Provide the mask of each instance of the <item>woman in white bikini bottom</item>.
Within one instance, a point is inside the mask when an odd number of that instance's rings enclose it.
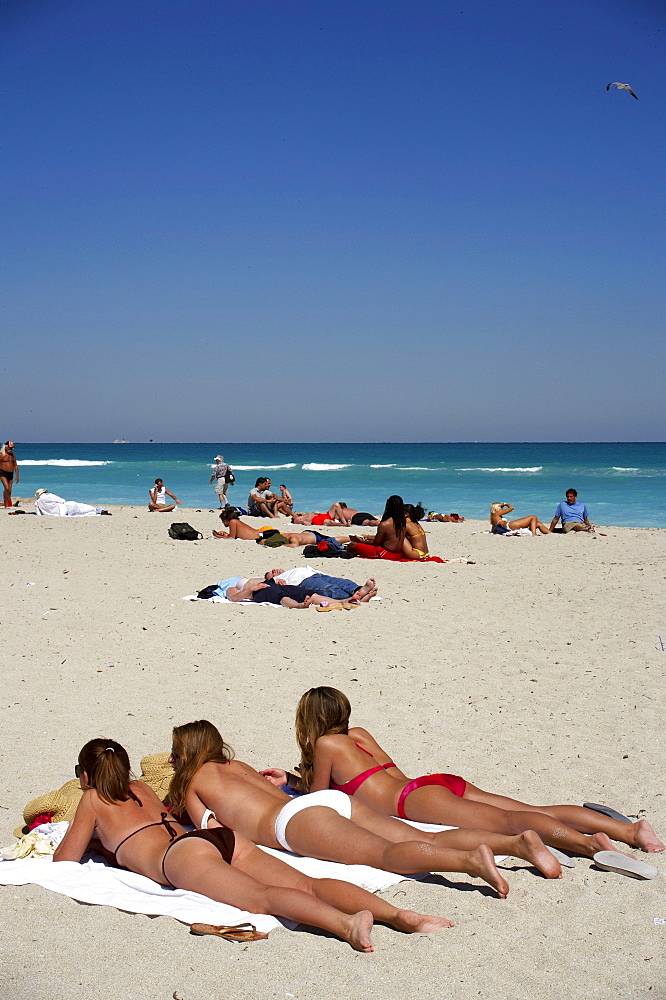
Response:
[[[281,809],[275,820],[275,836],[282,847],[289,852],[295,853],[288,842],[286,835],[287,826],[291,819],[299,812],[305,809],[316,806],[330,808],[346,819],[351,819],[351,801],[350,797],[341,792],[333,790],[321,790],[293,798]],[[207,829],[209,818],[217,819],[212,810],[208,809],[204,812],[201,822],[201,829]]]

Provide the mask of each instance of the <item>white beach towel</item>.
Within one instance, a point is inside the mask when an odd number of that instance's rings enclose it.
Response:
[[[189,891],[162,887],[146,877],[93,860],[82,863],[68,862],[53,863],[51,857],[0,862],[0,884],[17,885],[35,884],[85,903],[111,906],[123,911],[153,915],[168,915],[184,923],[236,924],[248,921],[264,932],[283,926],[294,927],[294,923],[279,920],[273,916],[249,913]],[[309,876],[341,879],[377,893],[410,877],[387,872],[361,865],[346,865],[306,858],[273,849],[261,848]],[[428,824],[412,823],[417,828],[435,831],[451,828]]]

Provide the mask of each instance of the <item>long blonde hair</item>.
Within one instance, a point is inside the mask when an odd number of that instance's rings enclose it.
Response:
[[[496,513],[500,511],[504,507],[504,503],[495,502],[490,504],[490,514],[491,516]]]
[[[172,755],[180,759],[181,763],[170,782],[169,799],[172,810],[177,814],[184,812],[186,794],[190,783],[199,769],[207,762],[227,763],[234,758],[234,750],[225,743],[217,728],[207,720],[200,720],[174,728],[172,736]]]
[[[339,690],[328,686],[323,686],[316,688],[311,688],[303,694],[297,706],[295,726],[297,742],[301,752],[300,771],[301,784],[305,791],[309,791],[313,777],[315,744],[320,736],[332,734],[347,734],[351,708],[348,698]]]

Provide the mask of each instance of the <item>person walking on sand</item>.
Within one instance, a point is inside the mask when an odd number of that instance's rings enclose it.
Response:
[[[217,455],[215,458],[215,465],[209,481],[209,487],[215,480],[215,493],[218,495],[220,508],[224,508],[227,503],[226,497],[228,488],[232,481],[230,477],[233,475],[229,466],[224,460],[223,456]]]
[[[12,508],[13,504],[11,497],[12,487],[14,480],[18,485],[19,479],[19,466],[14,451],[14,441],[6,441],[0,449],[0,479],[2,483],[3,491],[3,506]]]
[[[577,502],[577,491],[569,488],[566,492],[566,501],[560,502],[557,508],[550,526],[551,532],[556,526],[559,519],[562,523],[562,529],[564,533],[585,531],[583,532],[594,533],[595,527],[590,521],[585,503]]]
[[[176,504],[180,505],[181,501],[164,486],[162,478],[155,479],[155,486],[149,490],[150,501],[148,505],[148,511],[170,512],[174,510]],[[166,500],[167,495],[176,502],[170,505]]]

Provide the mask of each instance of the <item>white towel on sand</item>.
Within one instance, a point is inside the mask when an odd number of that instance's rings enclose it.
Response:
[[[51,857],[0,862],[0,884],[11,885],[38,884],[45,888],[88,904],[108,905],[124,911],[152,915],[169,915],[184,923],[236,924],[249,921],[261,931],[267,932],[280,926],[296,926],[271,916],[249,913],[189,891],[162,887],[146,877],[93,860],[82,863],[68,862],[53,863]],[[386,872],[363,865],[347,865],[301,857],[277,850],[261,848],[309,876],[341,879],[376,893],[410,877]],[[411,823],[414,827],[435,831],[451,828],[424,824]]]

